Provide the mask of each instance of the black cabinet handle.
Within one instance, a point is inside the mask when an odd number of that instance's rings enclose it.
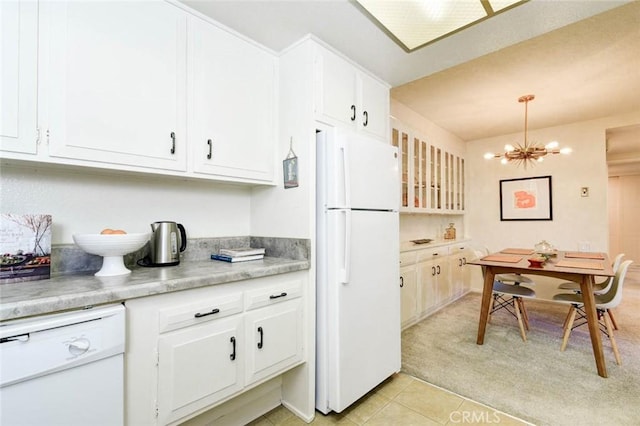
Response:
[[[217,308],[216,308],[209,312],[203,313],[201,313],[199,312],[194,315],[195,318],[199,318],[215,314],[219,313],[221,311]]]
[[[368,124],[368,112],[366,111],[363,112],[364,120],[363,125],[366,127]]]
[[[459,259],[459,266],[462,266],[463,264],[463,260],[461,259]]]
[[[171,132],[170,136],[172,140],[172,144],[171,151],[170,149],[171,154],[175,154],[176,148],[176,137],[175,132]]]
[[[433,265],[432,267],[432,276],[435,276],[436,274],[436,269]]]
[[[400,287],[403,288],[404,284],[404,280],[402,276],[400,278]]]
[[[352,105],[351,108],[352,113],[351,120],[351,121],[355,121],[356,117],[356,109],[355,105]]]
[[[230,358],[233,362],[236,358],[236,338],[231,336],[230,341],[232,344],[232,353],[230,354]]]
[[[467,264],[466,257],[461,258],[463,259],[463,265],[466,265]]]
[[[207,141],[208,146],[208,150],[207,159],[211,159],[212,157],[212,141],[213,140],[209,139]]]
[[[263,345],[263,328],[259,326],[257,330],[260,335],[260,340],[257,345],[258,348],[261,349],[262,349]]]
[[[440,265],[437,265],[437,274],[439,275],[441,272]]]
[[[286,291],[281,293],[276,295],[270,295],[269,298],[272,299],[276,299],[282,297],[286,297],[287,295]]]

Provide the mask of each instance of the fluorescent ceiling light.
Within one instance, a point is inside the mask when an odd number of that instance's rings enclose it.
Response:
[[[526,2],[521,0],[356,0],[356,2],[382,26],[389,35],[407,51],[412,51],[425,45],[454,33],[506,10]]]

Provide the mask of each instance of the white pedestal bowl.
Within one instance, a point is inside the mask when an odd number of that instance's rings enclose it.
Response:
[[[74,241],[81,249],[90,254],[99,255],[103,257],[102,268],[94,276],[113,276],[129,274],[131,271],[125,267],[123,257],[127,254],[131,253],[143,247],[150,238],[150,233],[131,233],[127,234],[73,234]]]

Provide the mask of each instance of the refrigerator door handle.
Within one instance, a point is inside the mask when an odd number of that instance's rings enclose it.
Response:
[[[351,250],[351,210],[342,210],[345,215],[345,222],[344,247],[343,266],[341,269],[340,283],[344,284],[348,284],[350,279]]]
[[[347,144],[341,141],[340,145],[340,149],[342,164],[342,174],[344,181],[342,182],[343,186],[345,207],[349,208],[351,207],[350,192],[351,183],[350,180],[350,176],[349,157],[347,148]]]

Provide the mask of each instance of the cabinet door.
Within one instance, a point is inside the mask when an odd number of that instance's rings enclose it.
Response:
[[[361,94],[359,117],[359,127],[364,131],[378,138],[388,141],[389,103],[389,88],[385,85],[367,75],[360,73],[359,75]]]
[[[172,422],[192,413],[242,389],[243,385],[243,365],[245,348],[242,341],[242,329],[243,325],[241,316],[237,315],[224,319],[216,320],[161,335],[158,340],[158,418],[160,425]]]
[[[415,265],[404,267],[400,267],[401,304],[401,324],[403,328],[415,321],[417,317],[418,303],[418,290],[417,286],[418,282],[418,273]]]
[[[276,64],[274,56],[228,32],[202,20],[194,18],[190,22],[189,52],[190,64],[190,84],[189,89],[191,112],[189,123],[191,128],[189,139],[193,155],[193,167],[196,172],[232,177],[269,181],[273,179],[275,160],[275,114],[276,108],[275,95],[276,85],[275,80]]]
[[[434,310],[437,304],[437,291],[438,275],[435,261],[426,261],[418,264],[418,275],[419,279],[418,288],[419,299],[420,303],[418,316],[420,318],[425,316],[429,313]]]
[[[401,175],[400,177],[401,211],[405,211],[409,210],[409,197],[410,199],[409,191],[410,187],[409,182],[409,176],[413,174],[410,173],[409,154],[409,146],[408,133],[398,128],[393,128],[392,133],[392,145],[398,147],[399,157],[400,155],[399,167]]]
[[[430,184],[429,209],[436,212],[443,210],[443,160],[444,154],[441,148],[431,145],[429,148],[429,162]]]
[[[0,30],[2,45],[0,52],[1,76],[0,87],[0,150],[36,154],[37,140],[37,98],[38,4],[34,1],[24,1],[10,0],[0,2]]]
[[[247,385],[281,372],[302,360],[302,306],[300,298],[248,312],[246,316],[246,325],[247,359],[246,379]]]
[[[186,171],[186,104],[186,14],[169,3],[157,1],[131,2],[60,2],[44,2],[46,22],[44,26],[48,43],[47,80],[50,155],[54,156],[108,163]]]
[[[357,88],[356,71],[353,66],[335,54],[326,50],[322,50],[316,58],[318,70],[320,74],[319,79],[320,86],[316,95],[316,112],[354,127],[363,113],[359,109]]]
[[[436,272],[437,286],[436,284],[437,292],[437,304],[441,306],[447,303],[451,299],[453,290],[450,278],[450,262],[448,257],[444,257],[435,262]]]
[[[463,247],[457,247],[451,256],[450,259],[450,268],[451,286],[452,296],[456,298],[463,294],[468,287],[468,283],[470,279],[470,269],[471,265],[467,266],[467,258],[470,258],[470,251]]]

